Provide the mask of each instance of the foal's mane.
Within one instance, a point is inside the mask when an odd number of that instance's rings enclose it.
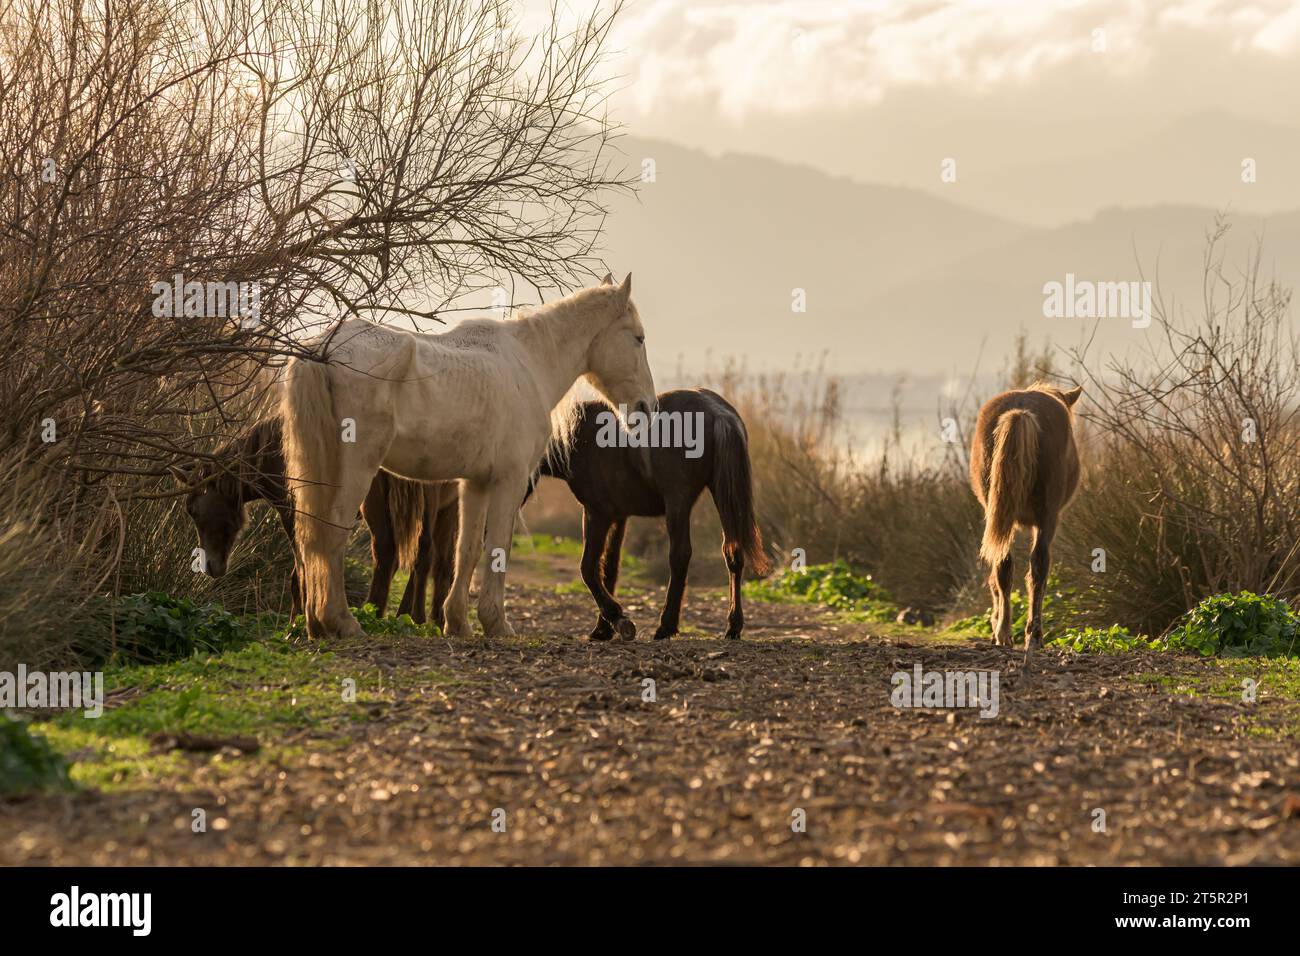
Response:
[[[250,479],[265,474],[265,460],[269,451],[280,451],[282,439],[282,418],[278,415],[268,415],[256,421],[243,433],[222,444],[214,453],[214,466],[220,473],[218,480],[229,478],[240,484],[248,483]]]
[[[544,455],[544,461],[558,473],[566,473],[582,419],[584,406],[590,401],[599,401],[607,405],[605,398],[589,385],[585,378],[579,378],[550,413],[551,433]]]

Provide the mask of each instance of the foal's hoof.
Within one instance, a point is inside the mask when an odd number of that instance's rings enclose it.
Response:
[[[616,631],[621,640],[626,641],[633,641],[636,635],[636,627],[634,622],[630,619],[626,617],[622,617],[613,625]]]
[[[737,628],[733,629],[729,628],[725,633],[724,637],[728,640],[739,640],[741,637],[741,629]]]

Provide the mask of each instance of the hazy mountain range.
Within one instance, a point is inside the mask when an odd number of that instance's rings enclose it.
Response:
[[[605,257],[616,273],[633,270],[637,297],[650,333],[652,362],[657,370],[716,368],[726,356],[742,357],[750,369],[784,369],[800,356],[806,365],[822,356],[831,370],[966,378],[982,353],[982,368],[999,368],[1019,328],[1035,341],[1071,345],[1093,336],[1093,350],[1117,352],[1144,348],[1146,333],[1122,318],[1090,320],[1043,317],[1044,284],[1073,276],[1098,283],[1155,279],[1165,299],[1200,307],[1206,236],[1223,207],[1140,203],[1155,181],[1179,177],[1179,169],[1153,172],[1120,149],[1108,155],[1135,175],[1110,207],[1062,227],[1034,226],[974,209],[915,188],[866,184],[751,155],[711,155],[665,143],[629,138],[618,141],[633,170],[652,158],[655,181],[642,183],[635,197],[615,199],[607,224]],[[1300,279],[1300,210],[1267,216],[1231,215],[1227,262],[1239,266],[1260,237],[1266,269],[1288,287]],[[1057,166],[1007,172],[1007,176],[1071,183],[1083,181],[1064,159]],[[1197,125],[1173,123],[1162,135],[1171,143],[1194,136]],[[804,290],[806,312],[792,310],[797,290]],[[1188,165],[1216,162],[1202,150]],[[1213,141],[1215,128],[1201,131],[1202,141]],[[1080,155],[1079,166],[1097,160]]]

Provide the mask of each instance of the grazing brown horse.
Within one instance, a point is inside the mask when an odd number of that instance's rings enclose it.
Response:
[[[428,580],[433,577],[435,621],[442,628],[442,606],[451,585],[458,518],[458,495],[455,482],[423,483],[405,480],[380,471],[373,481],[361,510],[370,532],[374,570],[367,599],[381,615],[385,614],[393,575],[399,566],[412,569],[397,613],[409,613],[417,623],[424,623]],[[192,489],[186,499],[186,509],[198,532],[207,573],[216,579],[224,575],[231,551],[246,521],[244,504],[265,499],[276,511],[293,547],[294,537],[294,511],[286,483],[280,418],[274,417],[260,420],[245,435],[219,448],[211,461],[190,470],[173,467],[174,477]],[[291,576],[292,615],[302,611],[302,592],[297,560]]]
[[[993,599],[993,630],[996,644],[1011,644],[1011,591],[1013,563],[1010,551],[1017,526],[1034,529],[1028,585],[1029,604],[1024,647],[1042,643],[1042,604],[1050,563],[1050,547],[1062,510],[1074,494],[1079,480],[1079,463],[1072,430],[1073,409],[1083,387],[1064,391],[1038,382],[1027,389],[1005,391],[986,402],[979,412],[970,461],[971,486],[985,510],[985,526],[980,554],[993,568],[989,581]]]
[[[571,445],[564,451],[546,456],[539,473],[563,479],[584,508],[584,550],[580,571],[599,608],[599,618],[588,639],[609,640],[616,634],[628,641],[637,631],[614,596],[626,523],[629,516],[665,516],[669,536],[670,584],[655,640],[669,638],[677,633],[691,555],[690,520],[693,505],[707,486],[717,507],[724,533],[723,556],[730,575],[730,609],[726,638],[739,638],[743,627],[741,580],[746,558],[760,575],[771,568],[754,518],[747,432],[738,412],[723,398],[708,389],[671,390],[658,396],[657,421],[680,424],[679,438],[698,437],[698,457],[691,457],[695,449],[680,447],[632,448],[609,440],[614,431],[609,406],[595,401],[580,406]]]

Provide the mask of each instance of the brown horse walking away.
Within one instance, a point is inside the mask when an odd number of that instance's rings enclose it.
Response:
[[[374,570],[366,603],[372,603],[383,617],[394,573],[399,566],[412,570],[397,613],[409,613],[417,623],[424,623],[428,580],[433,579],[435,623],[443,627],[442,607],[451,585],[458,518],[458,494],[455,482],[423,483],[401,479],[380,470],[373,481],[361,510],[370,532]],[[230,554],[246,520],[244,504],[265,499],[276,511],[293,548],[294,544],[294,511],[286,483],[280,418],[274,417],[257,422],[245,435],[217,449],[213,460],[189,470],[174,467],[173,474],[182,484],[192,489],[186,499],[186,510],[197,528],[208,574],[217,579],[225,574]],[[291,576],[292,615],[302,611],[302,592],[297,560]]]
[[[669,638],[677,633],[691,555],[690,520],[693,505],[707,486],[712,496],[724,531],[723,556],[730,575],[730,608],[726,638],[739,638],[744,625],[740,583],[746,559],[760,575],[771,567],[753,513],[751,473],[746,430],[738,412],[725,399],[706,388],[672,390],[659,395],[656,415],[663,421],[685,423],[687,415],[703,426],[697,431],[699,457],[690,457],[682,447],[629,448],[602,440],[611,409],[600,401],[582,405],[571,444],[564,453],[544,458],[539,473],[565,480],[584,509],[584,549],[580,571],[600,610],[590,640],[633,639],[637,630],[615,597],[624,533],[628,516],[665,516],[669,538],[670,584],[655,639]]]
[[[1050,547],[1062,510],[1074,494],[1079,480],[1079,463],[1072,430],[1073,408],[1083,390],[1080,386],[1066,392],[1039,382],[1026,389],[1005,391],[986,402],[979,412],[970,461],[971,486],[985,510],[985,527],[980,554],[993,568],[989,581],[993,599],[993,630],[996,644],[1011,644],[1011,594],[1013,563],[1010,551],[1017,526],[1034,529],[1028,584],[1029,608],[1025,633],[1025,647],[1043,642],[1042,604],[1050,563]]]

